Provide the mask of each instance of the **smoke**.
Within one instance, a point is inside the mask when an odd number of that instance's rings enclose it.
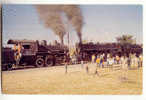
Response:
[[[37,5],[36,7],[38,12],[40,16],[40,18],[43,22],[44,20],[44,23],[47,28],[51,28],[54,32],[55,34],[59,36],[60,39],[62,44],[63,44],[63,38],[66,32],[65,33],[65,29],[63,23],[61,19],[60,12],[59,13],[60,9],[59,11],[59,6],[55,6],[54,4],[54,6],[52,5],[46,6],[48,5],[44,5],[40,6],[42,5]]]
[[[64,28],[63,20],[61,16],[62,12],[63,14],[64,12],[67,17],[69,21],[72,25],[76,31],[79,38],[80,43],[82,41],[81,37],[82,37],[81,31],[83,23],[83,21],[81,20],[83,20],[80,8],[76,5],[36,5],[36,7],[40,17],[40,21],[41,19],[44,23],[44,25],[48,28],[50,28],[54,31],[56,35],[58,35],[60,39],[62,44],[63,44],[63,38],[66,33],[65,26]]]
[[[68,19],[71,23],[75,29],[79,38],[80,44],[82,41],[82,36],[81,32],[83,24],[83,19],[80,8],[78,6],[74,5],[65,5],[67,6],[63,6],[63,10],[66,14]]]

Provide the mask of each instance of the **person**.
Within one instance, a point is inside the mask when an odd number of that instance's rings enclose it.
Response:
[[[116,57],[117,56],[113,56],[114,64],[117,64]]]
[[[107,55],[104,55],[103,61],[104,59],[103,63],[103,66],[106,67],[107,67]]]
[[[127,57],[125,55],[123,58],[123,63],[122,66],[124,70],[127,66]]]
[[[109,67],[109,60],[108,56],[106,60],[107,64],[107,67]]]
[[[90,65],[93,66],[95,66],[96,57],[94,53],[91,57],[91,61]]]
[[[76,64],[76,58],[75,53],[72,58],[73,65],[74,64]]]
[[[142,67],[143,63],[143,58],[142,54],[140,54],[139,59],[139,67]]]
[[[128,56],[127,61],[128,69],[130,69],[131,62],[131,58],[132,57]]]
[[[82,60],[81,60],[81,67],[82,69],[84,65],[84,61]]]
[[[100,57],[97,57],[96,62],[97,67],[100,67]]]
[[[100,67],[102,67],[103,69],[104,65],[104,54],[103,54],[101,55],[100,56]]]
[[[127,57],[125,56],[123,57],[122,58],[122,74],[124,75],[122,75],[124,79],[127,79],[127,72],[128,74],[127,70],[128,72],[127,61]]]
[[[21,53],[22,46],[20,46],[22,45],[18,43],[18,49],[17,47],[18,53]]]
[[[92,63],[96,62],[95,61],[95,55],[93,53],[92,58]]]
[[[97,67],[96,67],[94,75],[98,75],[99,77],[99,74],[97,70]]]
[[[88,75],[89,72],[89,68],[87,63],[86,65],[86,72]]]
[[[110,57],[111,57],[109,53],[107,55],[107,65],[109,68],[109,63]]]
[[[135,64],[134,63],[134,54],[131,54],[131,68],[133,68]]]
[[[65,74],[69,73],[68,72],[68,65],[70,60],[70,56],[68,52],[65,57]]]
[[[134,54],[133,63],[134,61],[134,68],[138,68],[138,56],[137,58],[136,54]]]
[[[17,50],[17,45],[15,43],[12,49],[15,51]]]
[[[118,55],[116,55],[116,64],[119,64],[119,61],[120,59]]]
[[[108,61],[109,65],[109,67],[113,67],[114,61],[113,57],[110,57]]]
[[[65,74],[67,74],[68,66],[67,62],[65,62]]]
[[[15,53],[14,52],[14,57],[16,62],[16,66],[18,66],[20,64],[20,60],[22,55],[21,53],[22,47],[20,43],[16,43],[18,44],[15,44],[13,48]]]
[[[96,63],[95,73],[93,74],[98,75],[99,75],[97,70],[98,68],[99,66],[100,68],[100,57],[97,56]]]
[[[122,67],[124,63],[124,57],[122,55],[120,59],[121,67]]]
[[[110,58],[110,54],[108,52],[107,57],[108,58]]]

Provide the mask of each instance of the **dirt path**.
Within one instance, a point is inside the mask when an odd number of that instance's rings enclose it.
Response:
[[[64,66],[51,67],[50,69],[49,67],[43,68],[37,68],[20,70],[6,71],[2,72],[2,87],[3,93],[8,94],[141,94],[142,92],[142,68],[133,70],[128,70],[126,73],[126,78],[127,79],[123,78],[123,72],[121,69],[117,68],[117,69],[102,68],[98,68],[99,76],[93,74],[94,72],[94,66],[90,63],[89,70],[89,74],[86,73],[85,68],[81,68],[81,65],[70,65],[68,69],[68,73],[66,75]]]

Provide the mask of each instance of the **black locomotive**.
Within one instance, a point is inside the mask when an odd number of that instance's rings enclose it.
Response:
[[[65,59],[67,58],[66,55],[68,51],[68,50],[67,46],[58,44],[56,45],[46,45],[48,44],[44,41],[43,45],[42,43],[41,45],[38,41],[28,40],[10,40],[9,39],[8,44],[19,45],[21,46],[21,50],[19,53],[18,51],[11,48],[2,48],[2,70],[7,70],[12,68],[12,65],[33,65],[37,67],[50,66],[57,65],[55,64],[60,64],[64,63]],[[19,61],[17,64],[17,57]]]
[[[91,43],[81,44],[80,43],[75,46],[77,46],[76,50],[77,48],[76,52],[77,51],[79,56],[82,58],[79,58],[85,61],[89,61],[91,60],[91,56],[94,54],[95,55],[99,55],[104,53],[105,55],[110,54],[113,56],[117,55],[120,56],[129,56],[129,54],[134,54],[134,53],[138,56],[140,54],[142,54],[143,50],[141,45],[135,44],[128,44],[112,43],[95,43],[89,42]]]

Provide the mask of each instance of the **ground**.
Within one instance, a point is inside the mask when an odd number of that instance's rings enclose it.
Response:
[[[121,67],[107,68],[98,68],[99,76],[98,75],[94,75],[94,70],[95,68],[93,64],[89,64],[89,72],[87,75],[85,68],[82,68],[80,64],[76,65],[70,65],[68,68],[68,72],[69,73],[65,74],[65,67],[63,66],[46,67],[42,68],[33,68],[9,71],[2,71],[2,93],[7,94],[142,94],[142,68],[128,70],[123,73],[123,70],[119,68]]]

